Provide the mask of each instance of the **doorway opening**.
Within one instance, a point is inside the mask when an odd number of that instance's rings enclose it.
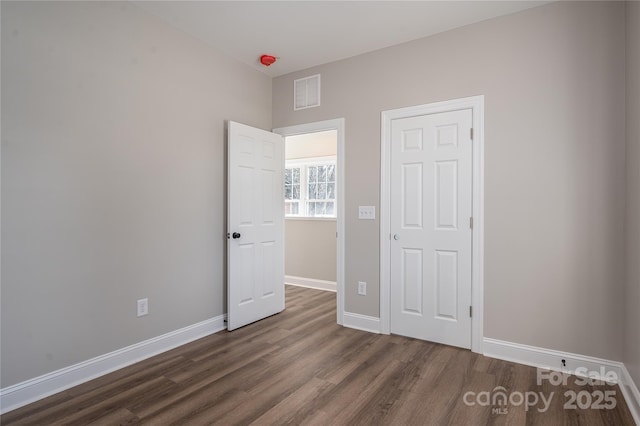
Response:
[[[275,129],[273,130],[285,138],[284,202],[285,208],[285,282],[289,284],[336,292],[337,323],[342,325],[344,292],[344,171],[343,163],[344,141],[344,118]]]
[[[337,262],[336,227],[337,203],[336,195],[337,175],[336,161],[337,149],[337,130],[327,130],[285,137],[285,171],[284,175],[285,189],[285,283],[325,290],[336,291]]]

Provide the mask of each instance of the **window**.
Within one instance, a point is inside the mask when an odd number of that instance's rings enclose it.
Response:
[[[313,158],[287,161],[285,171],[285,217],[336,217],[336,161],[334,156],[329,158]]]
[[[285,216],[299,215],[300,209],[300,167],[285,168]]]

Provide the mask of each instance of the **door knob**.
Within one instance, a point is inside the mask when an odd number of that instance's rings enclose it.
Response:
[[[399,240],[400,238],[401,237],[397,234],[394,234],[393,238],[395,239],[393,240]]]
[[[235,239],[239,239],[241,236],[241,234],[237,232],[235,232],[232,234],[232,238]]]

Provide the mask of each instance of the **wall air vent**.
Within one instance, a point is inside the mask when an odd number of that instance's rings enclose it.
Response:
[[[294,81],[294,111],[320,106],[320,74],[295,80]]]

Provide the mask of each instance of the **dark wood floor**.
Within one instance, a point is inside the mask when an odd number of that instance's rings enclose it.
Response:
[[[456,348],[397,336],[377,335],[337,326],[335,322],[335,293],[287,286],[287,309],[282,313],[230,333],[223,331],[3,415],[0,420],[2,424],[56,425],[60,424],[95,425],[140,424],[162,425],[175,424],[245,424],[268,425],[295,424],[324,425],[475,425],[496,424],[519,425],[634,425],[618,386],[580,386],[571,378],[566,386],[537,385],[535,368],[489,358]],[[478,401],[473,396],[485,392],[495,394],[499,385],[508,392],[533,392],[554,395],[548,411],[538,412],[545,405],[541,402],[527,411],[523,405],[491,406],[466,406],[463,396],[468,392],[467,401]],[[616,409],[564,409],[566,391],[607,391],[615,391]]]

